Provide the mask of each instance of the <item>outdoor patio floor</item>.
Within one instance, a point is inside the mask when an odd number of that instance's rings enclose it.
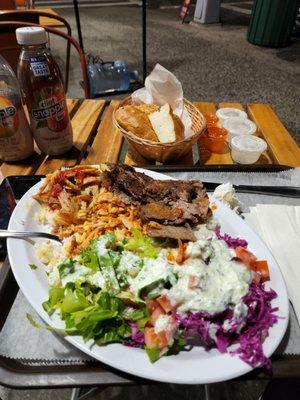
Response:
[[[291,134],[300,142],[300,38],[286,48],[274,49],[255,46],[247,42],[246,37],[249,15],[241,14],[222,8],[222,24],[204,26],[196,23],[184,24],[178,21],[178,8],[148,9],[148,72],[158,62],[173,72],[182,83],[185,95],[188,99],[219,102],[224,101],[237,101],[244,104],[252,102],[263,102],[270,103]],[[124,59],[132,69],[142,70],[141,41],[141,7],[117,7],[80,8],[85,51],[98,55],[105,60]],[[83,94],[78,83],[81,77],[80,66],[74,53],[71,64],[69,97],[79,97]],[[72,8],[61,9],[57,11],[71,23],[76,38],[75,21]],[[64,45],[53,41],[52,47],[62,60],[65,56]]]

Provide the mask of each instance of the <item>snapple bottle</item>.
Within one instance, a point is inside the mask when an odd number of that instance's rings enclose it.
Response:
[[[47,46],[47,34],[43,27],[25,27],[16,29],[16,35],[17,41],[22,47],[19,60],[18,69],[18,77],[23,95],[29,112],[33,134],[37,144],[41,151],[49,155],[59,155],[64,153],[72,147],[73,141],[72,129],[66,103],[65,94],[61,74],[58,66]]]

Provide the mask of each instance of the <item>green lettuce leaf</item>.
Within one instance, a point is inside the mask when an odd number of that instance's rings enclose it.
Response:
[[[152,244],[154,243],[152,239],[147,237],[142,234],[142,232],[135,228],[132,228],[131,231],[133,235],[132,237],[128,239],[127,243],[124,246],[125,249],[137,253],[139,256],[149,258],[156,258],[158,254],[158,249]]]

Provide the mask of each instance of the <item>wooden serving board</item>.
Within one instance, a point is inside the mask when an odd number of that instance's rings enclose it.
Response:
[[[114,126],[112,122],[113,111],[119,103],[115,100],[108,102],[101,100],[88,100],[68,99],[67,103],[72,122],[74,138],[74,147],[67,153],[58,157],[47,156],[36,151],[30,158],[19,162],[10,163],[4,162],[0,168],[0,177],[12,175],[45,174],[56,170],[64,166],[73,166],[80,163],[95,164],[106,162],[119,162],[137,166],[154,166],[155,162],[147,160],[130,148],[120,133]],[[246,110],[249,118],[253,120],[258,128],[257,134],[266,140],[268,144],[268,150],[258,159],[257,165],[278,164],[294,167],[300,167],[300,151],[299,147],[268,104],[250,104],[245,108],[239,103],[224,103],[217,104],[205,102],[195,102],[196,107],[204,114],[214,114],[218,107],[232,107]],[[203,148],[199,142],[183,159],[179,160],[174,164],[187,166],[202,165],[209,169],[217,165],[233,165],[230,153],[222,154],[211,153]],[[239,166],[235,165],[236,170],[239,171]]]

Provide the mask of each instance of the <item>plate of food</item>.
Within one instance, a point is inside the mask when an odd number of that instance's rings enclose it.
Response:
[[[62,243],[43,239],[27,240],[8,239],[8,253],[14,275],[24,295],[49,328],[64,335],[65,339],[90,356],[114,368],[143,378],[164,382],[187,384],[202,384],[228,380],[244,374],[256,367],[271,368],[269,358],[279,344],[287,328],[289,312],[286,287],[278,266],[264,243],[239,216],[228,207],[207,194],[204,185],[199,181],[173,180],[162,174],[122,165],[81,166],[54,172],[30,189],[16,205],[8,229],[51,232],[59,236]]]

